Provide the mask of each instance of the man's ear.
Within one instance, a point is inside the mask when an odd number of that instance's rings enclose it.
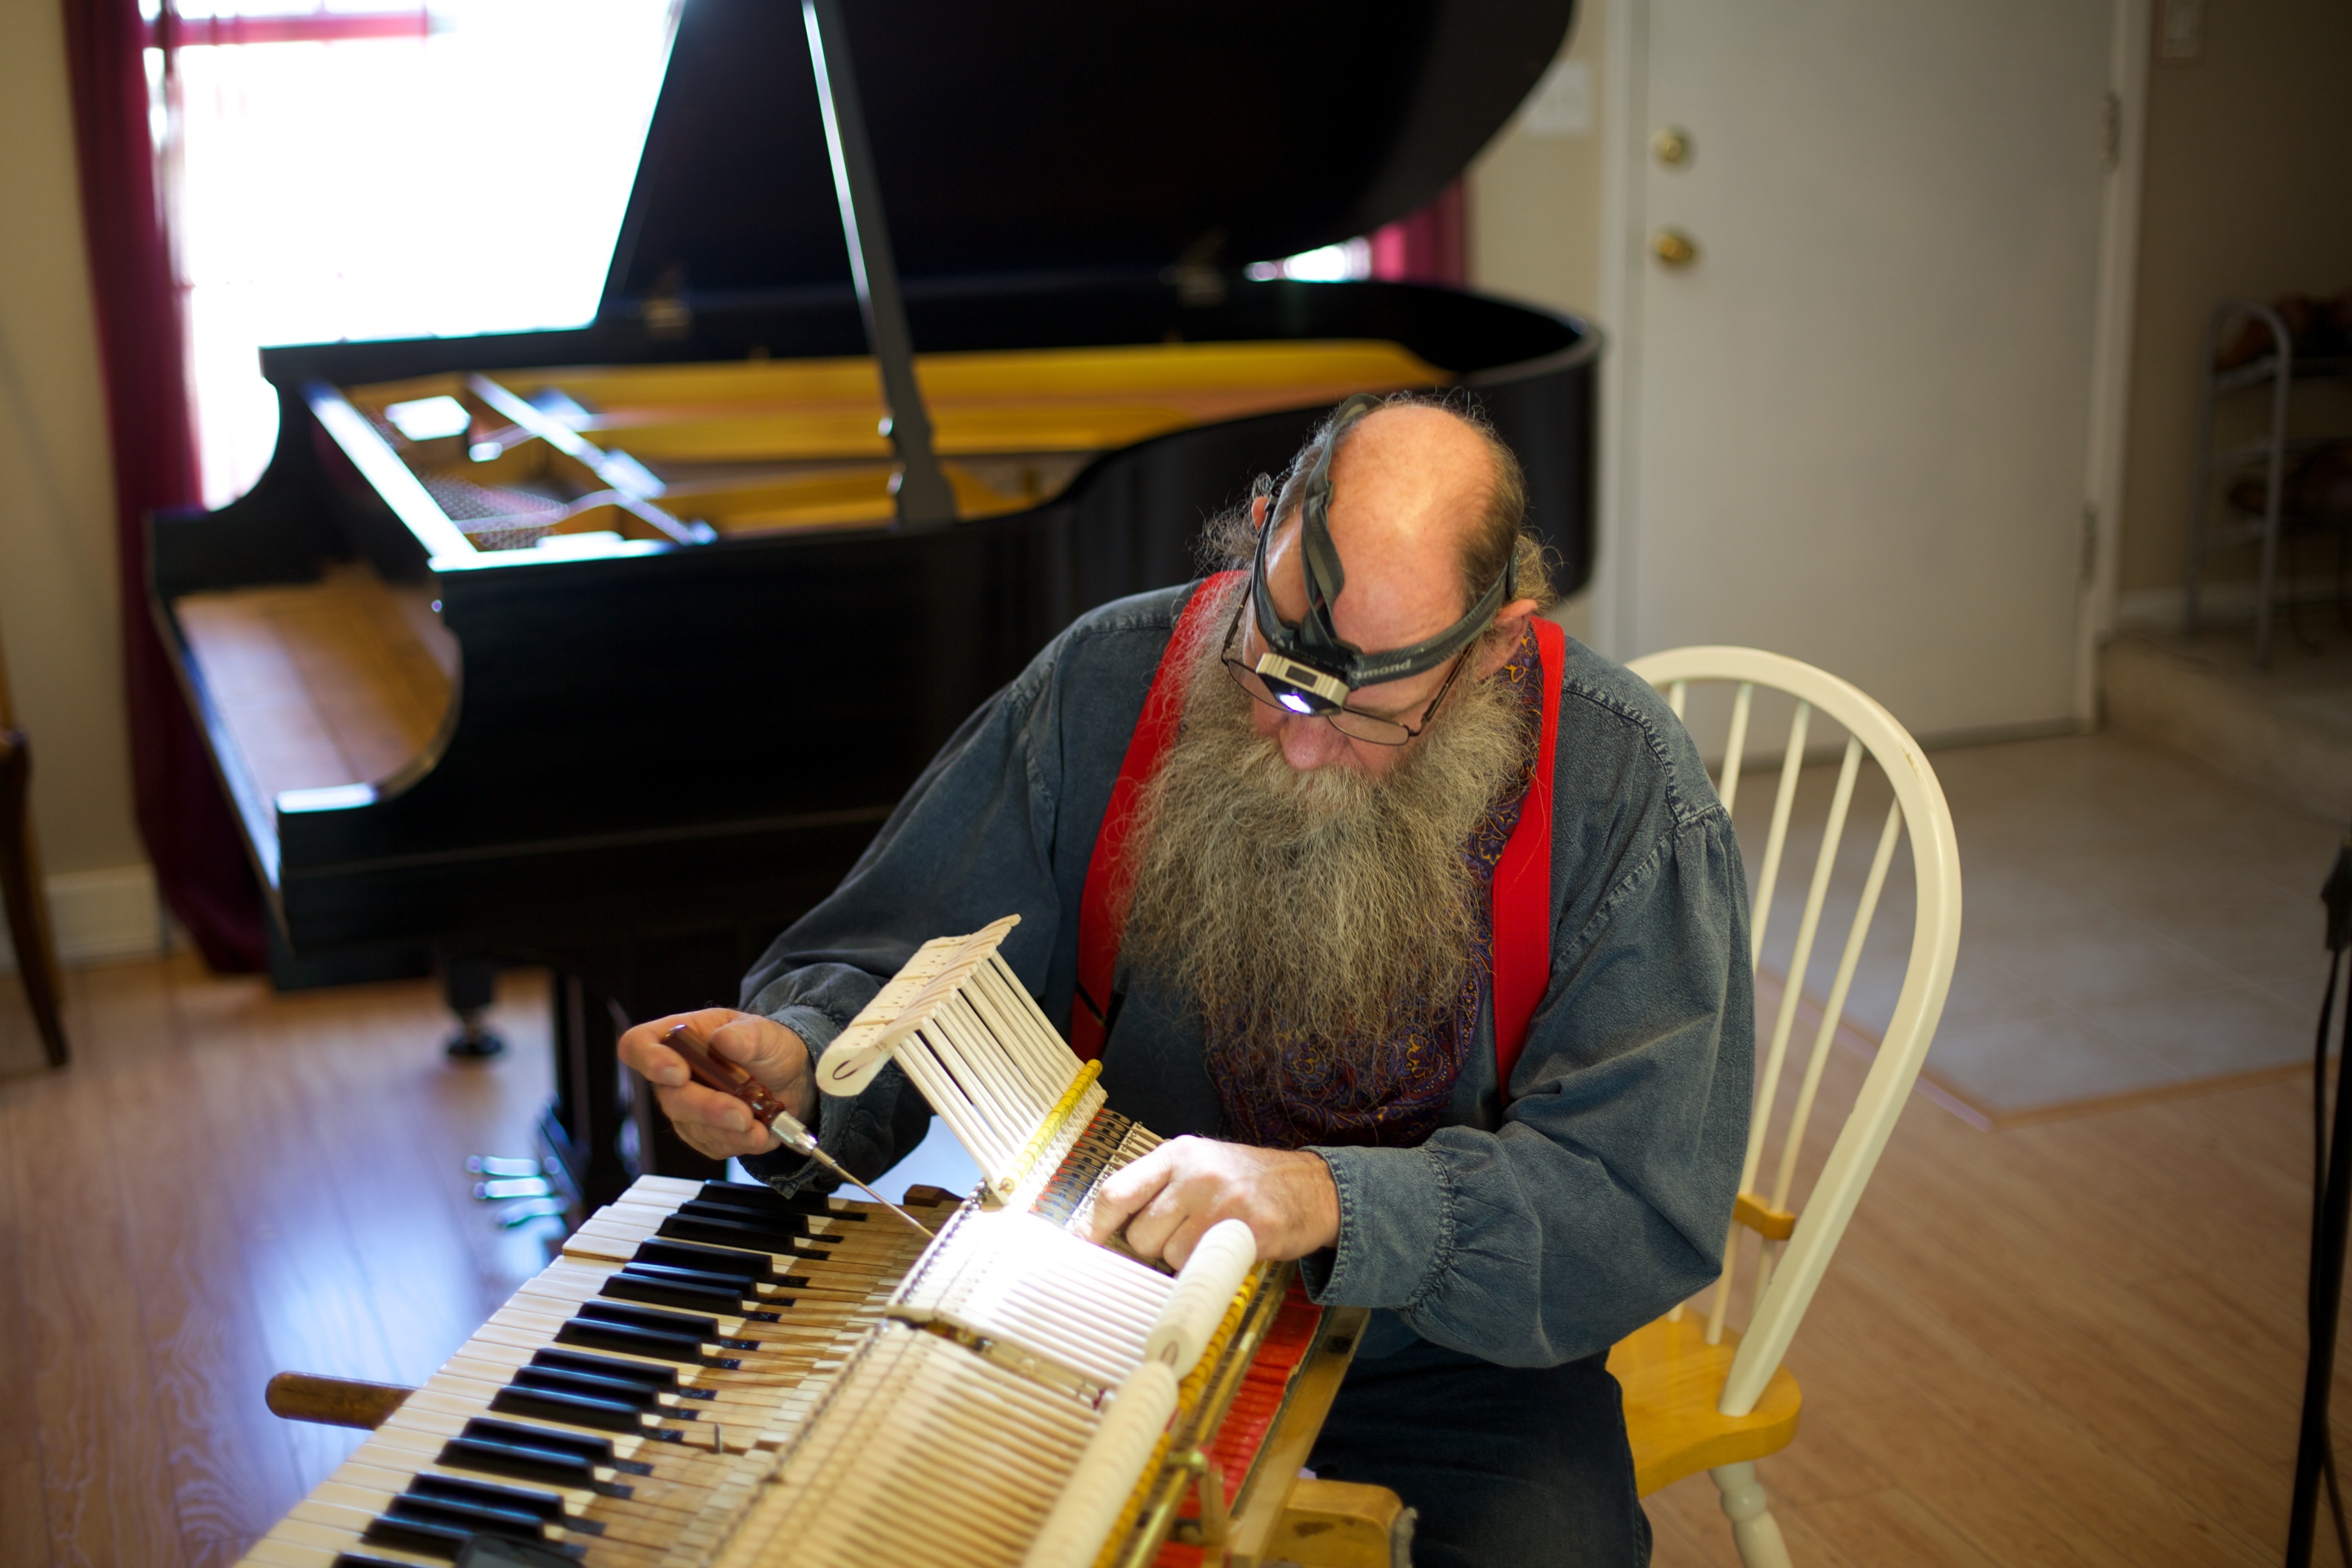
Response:
[[[1261,494],[1254,497],[1251,504],[1252,511],[1252,527],[1255,531],[1264,531],[1272,499],[1266,495]]]
[[[1492,629],[1498,634],[1480,658],[1477,674],[1480,679],[1490,677],[1502,668],[1515,651],[1530,618],[1538,607],[1535,600],[1521,597],[1507,604],[1496,616]]]

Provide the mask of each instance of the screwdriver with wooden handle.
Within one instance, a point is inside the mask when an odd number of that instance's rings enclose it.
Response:
[[[898,1205],[887,1200],[835,1162],[789,1109],[744,1068],[712,1053],[705,1043],[695,1038],[685,1023],[667,1030],[660,1042],[681,1056],[696,1083],[743,1101],[755,1121],[775,1133],[788,1150],[812,1159],[832,1174],[850,1183],[927,1238],[934,1234]]]

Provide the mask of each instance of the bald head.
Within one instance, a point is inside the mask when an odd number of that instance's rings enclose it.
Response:
[[[1451,409],[1426,402],[1399,402],[1373,410],[1343,431],[1331,469],[1330,533],[1345,569],[1346,584],[1334,608],[1335,628],[1342,638],[1369,652],[1404,646],[1435,635],[1454,623],[1489,585],[1516,542],[1521,507],[1516,463],[1489,432]],[[1284,619],[1296,619],[1307,602],[1298,547],[1298,512],[1306,478],[1328,435],[1322,435],[1300,455],[1279,500],[1277,532],[1269,544],[1269,585]],[[1503,550],[1492,548],[1499,523]]]

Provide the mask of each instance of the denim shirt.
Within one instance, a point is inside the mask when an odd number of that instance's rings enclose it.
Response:
[[[1754,1035],[1745,877],[1729,822],[1682,726],[1645,681],[1569,639],[1554,763],[1550,975],[1503,1104],[1489,1006],[1465,1061],[1446,1122],[1417,1148],[1318,1147],[1336,1183],[1341,1215],[1337,1246],[1305,1261],[1302,1273],[1317,1301],[1381,1309],[1361,1352],[1377,1355],[1419,1337],[1506,1365],[1546,1366],[1598,1353],[1717,1274],[1748,1123]],[[1192,586],[1120,600],[1080,618],[964,723],[915,784],[836,891],[780,936],[744,981],[743,1006],[789,1026],[818,1054],[923,942],[1020,914],[1001,952],[1052,1018],[1068,1016],[1076,975],[1076,917],[1097,829],[1157,666]],[[1121,965],[1127,996],[1105,1044],[1102,1079],[1110,1106],[1162,1135],[1226,1135],[1194,1008]],[[925,1135],[930,1112],[911,1082],[889,1066],[857,1098],[820,1107],[821,1142],[852,1172],[878,1175]],[[788,1191],[810,1178],[807,1161],[767,1155],[748,1163]]]

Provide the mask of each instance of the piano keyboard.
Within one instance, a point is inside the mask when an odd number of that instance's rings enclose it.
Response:
[[[768,1188],[646,1177],[566,1241],[562,1257],[522,1289],[243,1561],[261,1568],[350,1568],[452,1563],[467,1537],[480,1532],[544,1545],[592,1566],[657,1563],[730,1482],[747,1489],[761,1479],[825,1393],[835,1373],[876,1324],[924,1243],[872,1205],[824,1199],[784,1200]],[[917,1188],[908,1205],[935,1226],[955,1212],[953,1197]]]
[[[1228,1502],[1248,1512],[1261,1542],[1278,1518],[1304,1447],[1273,1443],[1302,1364],[1319,1360],[1319,1391],[1295,1421],[1310,1441],[1361,1325],[1306,1303],[1287,1265],[1260,1265],[1250,1228],[1232,1218],[1209,1227],[1176,1274],[1082,1238],[1098,1182],[1160,1141],[1106,1105],[1094,1064],[1080,1064],[996,952],[1012,920],[925,945],[816,1064],[826,1093],[851,1094],[896,1059],[968,1146],[983,1175],[972,1199],[913,1188],[919,1232],[879,1205],[648,1176],[595,1215],[245,1561],[261,1568],[369,1568],[472,1562],[489,1537],[510,1561],[652,1568],[888,1563],[957,1568],[1142,1568],[1158,1559],[1192,1497],[1197,1540],[1228,1529]],[[1286,1454],[1258,1487],[1261,1452]]]

